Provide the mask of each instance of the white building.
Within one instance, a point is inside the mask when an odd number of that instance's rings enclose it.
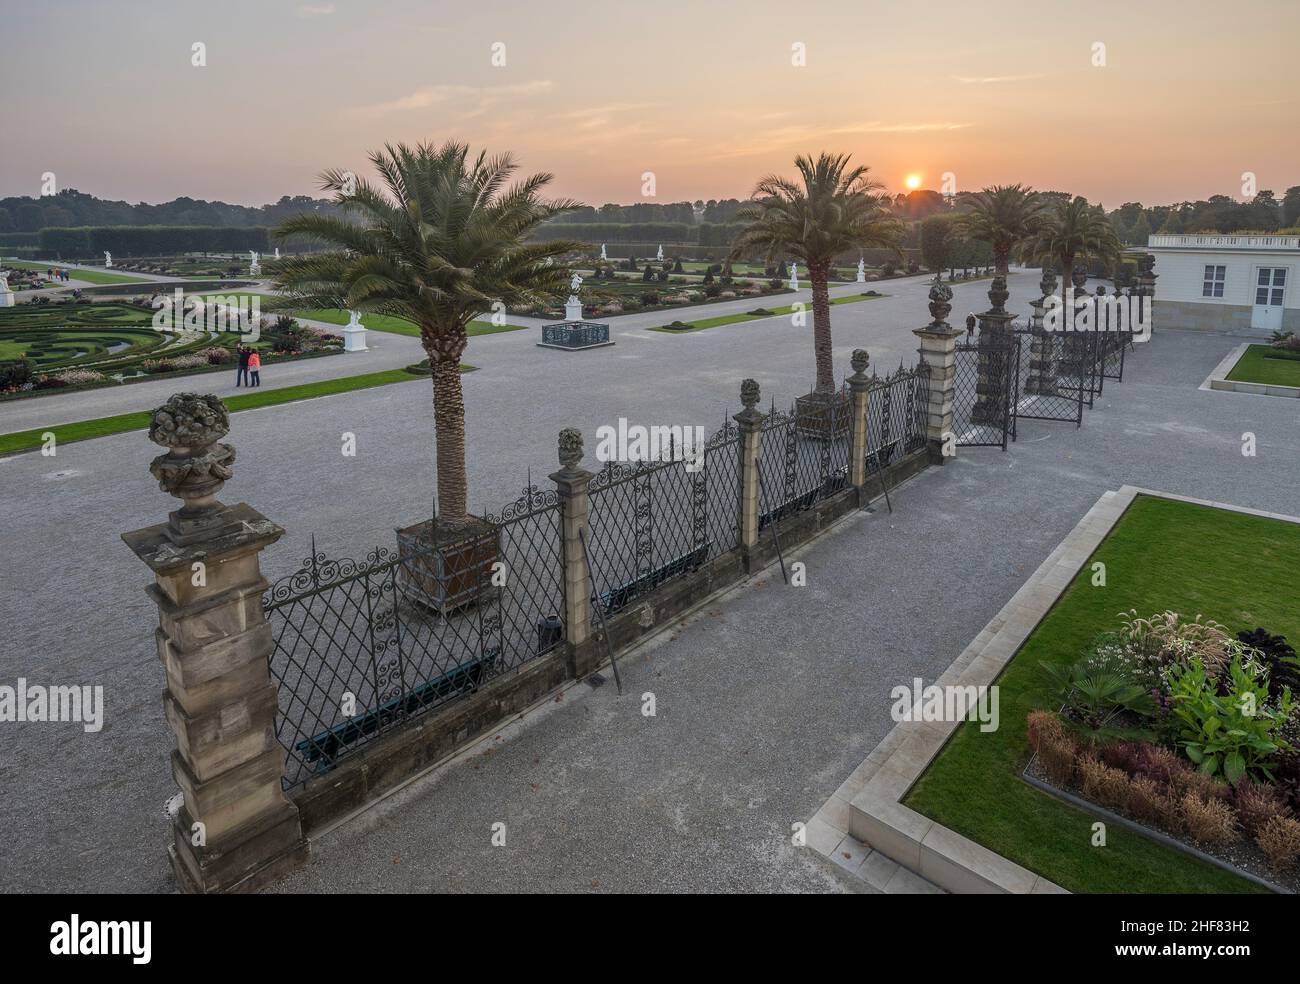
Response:
[[[1153,317],[1159,327],[1214,331],[1250,331],[1261,334],[1285,328],[1300,333],[1300,290],[1295,282],[1300,273],[1300,236],[1203,234],[1199,235],[1151,235],[1146,248],[1156,258],[1154,272],[1157,276]]]

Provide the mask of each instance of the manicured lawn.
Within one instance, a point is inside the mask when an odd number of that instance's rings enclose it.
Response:
[[[1067,663],[1077,660],[1097,632],[1119,626],[1118,613],[1135,607],[1142,617],[1168,609],[1218,620],[1234,631],[1261,626],[1292,639],[1300,639],[1300,607],[1296,603],[1296,573],[1300,568],[1300,525],[1148,496],[1139,496],[1000,676],[1000,725],[997,731],[982,734],[975,722],[964,723],[905,799],[905,804],[1074,892],[1256,892],[1260,887],[1112,824],[1105,849],[1090,846],[1092,817],[1024,783],[1019,777],[1028,759],[1025,719],[1029,710],[1058,706],[1039,661]],[[1106,563],[1107,586],[1092,587],[1092,563]]]
[[[1269,354],[1278,351],[1267,345],[1251,344],[1226,376],[1227,380],[1273,385],[1300,387],[1300,358],[1267,358]]]
[[[68,274],[72,279],[99,285],[138,282],[142,279],[138,276],[109,273],[96,270],[75,269],[70,267],[64,267],[60,264],[47,264],[28,261],[5,261],[2,266],[32,270],[43,271],[53,268],[67,269]]]
[[[401,368],[326,380],[281,388],[252,391],[224,399],[226,406],[234,412],[413,380],[429,378]],[[41,447],[44,433],[53,432],[59,444],[149,428],[151,415],[148,410],[0,435],[0,453],[11,453]],[[473,367],[462,365],[462,372],[472,371]]]
[[[666,325],[654,327],[649,330],[678,334],[701,330],[718,326],[791,314],[794,310],[793,304],[780,307],[767,309],[771,314],[755,314],[748,312],[703,319],[684,323],[689,326],[685,328],[677,328]],[[873,297],[861,295],[849,295],[830,299],[831,306],[875,299],[889,295],[880,294]],[[811,303],[804,305],[805,310],[811,317]]]

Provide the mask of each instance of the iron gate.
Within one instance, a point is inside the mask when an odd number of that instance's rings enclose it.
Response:
[[[1012,332],[982,333],[955,346],[953,430],[958,446],[1007,448],[1008,438],[1014,438],[1014,407],[1019,368],[1020,350],[1019,338]]]

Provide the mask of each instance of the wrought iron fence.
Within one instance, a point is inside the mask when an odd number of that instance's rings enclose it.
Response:
[[[1078,366],[1078,354],[1067,350],[1085,344],[1078,339],[1070,341],[1065,334],[1032,327],[1017,327],[1013,330],[1020,340],[1014,398],[1014,412],[1016,418],[1069,422],[1081,427],[1086,388],[1078,376],[1067,371],[1067,366]]]
[[[923,361],[910,369],[899,368],[893,375],[873,378],[868,394],[866,455],[868,472],[874,472],[907,454],[926,447],[929,397],[929,368]]]
[[[301,784],[410,718],[470,694],[490,680],[550,651],[564,637],[560,513],[556,494],[530,487],[497,518],[486,517],[485,529],[457,547],[464,562],[451,565],[429,545],[407,537],[397,551],[377,547],[363,561],[333,560],[315,550],[297,571],[275,582],[262,600],[276,640],[270,666],[280,694],[276,733],[286,752],[285,788]]]
[[[596,601],[606,615],[612,614],[672,578],[690,572],[738,545],[739,463],[738,434],[734,425],[724,425],[702,448],[684,449],[675,434],[670,439],[666,460],[606,463],[589,484],[589,555]],[[593,623],[600,614],[593,612]]]
[[[789,412],[779,412],[773,407],[763,422],[759,463],[760,497],[759,529],[788,515],[810,508],[820,501],[846,488],[848,484],[852,403],[846,387],[827,395],[814,394],[796,401]]]
[[[1007,448],[1008,439],[1013,435],[1015,391],[1020,353],[1020,340],[1013,331],[983,334],[955,345],[954,384],[954,432],[958,446]]]

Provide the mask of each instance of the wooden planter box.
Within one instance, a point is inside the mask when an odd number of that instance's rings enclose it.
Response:
[[[796,429],[799,434],[817,440],[829,440],[846,436],[850,430],[852,413],[849,394],[842,392],[813,393],[795,398]]]
[[[401,578],[417,603],[444,616],[474,602],[493,590],[491,582],[493,564],[500,559],[500,530],[495,526],[472,517],[466,527],[451,534],[440,531],[435,545],[431,537],[431,522],[425,521],[397,531]]]

